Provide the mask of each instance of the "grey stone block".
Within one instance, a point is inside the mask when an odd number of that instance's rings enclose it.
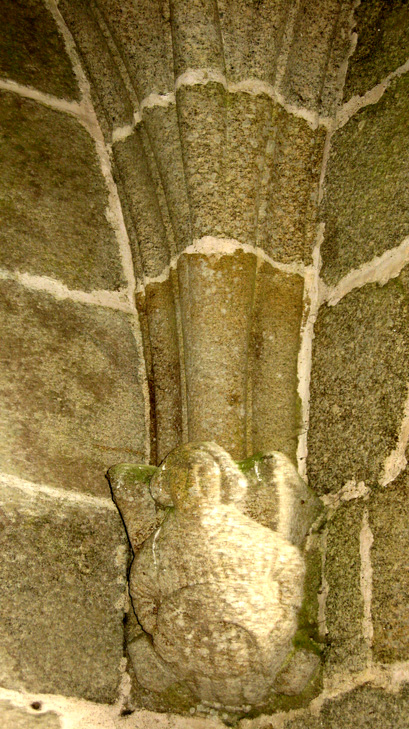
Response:
[[[276,69],[277,58],[281,49],[283,35],[290,5],[289,0],[265,0],[259,3],[250,3],[246,0],[218,0],[219,19],[223,40],[226,69],[229,79],[235,82],[251,78],[273,83]]]
[[[108,195],[99,165],[94,143],[85,130],[74,118],[9,93],[0,93],[0,121],[2,129],[2,144],[0,148],[0,162],[2,170],[0,186],[2,225],[0,255],[0,264],[3,268],[56,278],[72,289],[118,289],[124,282],[116,237],[106,218]]]
[[[215,441],[229,452],[238,461],[246,456],[246,415],[247,365],[253,292],[257,258],[252,254],[238,250],[233,255],[209,256],[196,254],[180,256],[178,267],[182,326],[185,346],[186,376],[189,440],[206,440]]]
[[[79,99],[79,89],[62,39],[51,15],[45,7],[43,0],[2,0],[0,8],[1,41],[0,52],[0,76],[56,96],[72,99]]]
[[[404,661],[409,659],[409,607],[408,603],[409,581],[407,558],[409,547],[409,474],[407,469],[400,477],[386,488],[377,491],[370,503],[370,525],[374,539],[371,551],[371,561],[373,570],[372,585],[372,601],[371,610],[374,630],[373,649],[375,658],[382,662]]]
[[[3,410],[1,421],[1,470],[34,481],[69,489],[109,496],[109,488],[104,476],[108,467],[121,460],[144,461],[144,405],[141,384],[138,378],[138,353],[128,316],[108,309],[56,300],[46,294],[31,292],[11,282],[3,281],[1,288],[2,374],[1,379]]]
[[[114,509],[85,504],[32,489],[13,488],[3,484],[0,491],[1,507],[1,571],[0,624],[2,652],[1,669],[1,684],[7,688],[35,692],[67,694],[105,703],[115,701],[120,675],[120,665],[123,649],[123,619],[126,584],[127,542],[122,523]]]
[[[104,132],[110,141],[112,129],[116,126],[123,126],[132,122],[133,116],[132,104],[124,82],[121,75],[117,57],[113,54],[99,22],[98,12],[93,4],[82,0],[60,0],[59,8],[75,41],[81,58],[82,64],[91,82],[91,91],[95,109]]]
[[[334,307],[325,306],[321,308],[315,327],[311,389],[311,407],[308,462],[310,485],[321,492],[336,491],[348,480],[363,481],[368,485],[374,485],[381,475],[385,458],[395,446],[400,426],[407,394],[406,386],[409,345],[408,325],[409,319],[409,270],[407,266],[398,277],[382,287],[372,284],[349,294]]]
[[[350,271],[402,242],[409,232],[409,162],[407,152],[409,141],[409,130],[407,122],[409,115],[409,75],[407,74],[392,83],[378,103],[361,110],[334,136],[325,181],[325,192],[321,213],[325,226],[324,240],[321,250],[323,263],[322,276],[327,283],[333,284]]]
[[[173,90],[174,83],[171,29],[169,8],[168,4],[157,3],[150,0],[140,0],[136,3],[132,0],[123,0],[119,3],[115,0],[98,0],[98,7],[102,12],[134,86],[140,101],[151,93],[164,94]]]
[[[303,289],[303,279],[296,275],[288,275],[274,268],[266,262],[258,266],[252,320],[252,334],[250,348],[250,361],[251,401],[252,451],[265,453],[271,450],[280,450],[294,461],[297,447],[297,442],[300,426],[300,412],[297,389],[297,361],[299,346],[299,336],[302,313]]]
[[[312,250],[316,239],[318,182],[320,172],[325,134],[323,128],[313,131],[304,120],[290,114],[281,108],[278,112],[273,128],[273,133],[266,148],[262,189],[259,194],[262,199],[258,216],[258,243],[273,259],[287,263],[296,261],[310,263]]]
[[[360,544],[360,533],[362,525],[363,504],[356,502],[349,502],[338,509],[328,526],[327,547],[325,562],[325,575],[328,586],[328,593],[326,601],[326,621],[329,647],[326,659],[326,671],[331,673],[343,670],[357,671],[365,669],[367,655],[366,646],[362,632],[362,624],[364,607],[360,581],[361,569]]]
[[[355,22],[354,31],[358,37],[356,48],[349,62],[344,92],[344,96],[346,100],[355,95],[361,95],[383,80],[390,73],[407,61],[409,54],[409,6],[407,0],[395,0],[391,2],[384,0],[363,0],[355,10]]]

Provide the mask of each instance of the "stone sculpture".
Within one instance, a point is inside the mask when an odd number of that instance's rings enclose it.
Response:
[[[317,510],[317,501],[284,454],[272,453],[243,464],[241,469],[221,447],[208,442],[183,445],[170,453],[159,468],[120,464],[108,472],[114,498],[126,524],[134,555],[130,576],[130,592],[135,613],[144,631],[141,637],[130,644],[129,649],[138,680],[145,688],[161,692],[173,683],[184,681],[201,703],[212,707],[238,710],[263,703],[290,650],[302,597],[304,562],[300,548]]]

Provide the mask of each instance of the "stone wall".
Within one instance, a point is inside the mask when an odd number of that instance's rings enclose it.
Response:
[[[136,703],[123,651],[123,616],[129,605],[125,584],[130,555],[122,523],[111,501],[105,471],[118,461],[159,463],[174,446],[189,439],[214,439],[237,459],[275,447],[292,457],[326,505],[327,515],[311,546],[321,573],[316,615],[326,647],[321,689],[312,701],[305,699],[276,714],[241,720],[242,729],[407,726],[409,668],[407,560],[409,406],[407,402],[409,215],[408,165],[409,107],[409,6],[405,0],[363,0],[360,4],[335,0],[242,0],[151,2],[100,0],[3,0],[0,12],[1,219],[0,275],[2,332],[1,519],[0,721],[4,727],[149,728],[222,727],[220,717],[153,713],[143,695]]]

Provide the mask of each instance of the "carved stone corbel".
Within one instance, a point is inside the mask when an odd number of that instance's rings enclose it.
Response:
[[[305,569],[301,548],[308,531],[319,510],[319,502],[301,479],[289,459],[281,453],[271,453],[238,464],[218,445],[206,442],[183,445],[170,453],[159,468],[121,464],[110,469],[108,473],[115,501],[123,517],[134,553],[130,576],[130,591],[133,607],[144,634],[128,646],[138,681],[148,690],[161,691],[181,680],[204,705],[236,711],[263,704],[282,673],[282,668],[292,649],[292,640],[297,628],[297,615],[301,604]]]

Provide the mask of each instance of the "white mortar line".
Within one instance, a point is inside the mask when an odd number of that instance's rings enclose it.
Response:
[[[176,103],[175,92],[169,92],[165,94],[160,94],[152,93],[143,99],[140,104],[140,110],[142,113],[145,108],[151,108],[160,107],[165,108]]]
[[[345,482],[345,483],[341,489],[335,493],[326,494],[320,497],[322,502],[332,513],[341,503],[362,498],[367,499],[370,492],[370,488],[366,486],[364,481],[357,482],[353,479]]]
[[[361,4],[361,0],[355,0],[352,5],[349,16],[349,25],[350,47],[348,52],[342,63],[340,65],[337,77],[337,87],[339,91],[337,102],[337,109],[342,103],[343,93],[350,59],[353,55],[356,49],[358,38],[358,34],[354,31],[355,25],[356,27],[355,13],[357,9]]]
[[[150,284],[161,283],[165,281],[169,278],[171,270],[176,268],[180,257],[183,255],[192,255],[196,254],[212,256],[218,258],[229,255],[233,255],[238,251],[255,255],[259,259],[268,263],[275,268],[287,274],[303,276],[308,269],[310,268],[301,263],[282,263],[271,258],[262,248],[248,244],[242,243],[235,239],[209,236],[205,236],[200,239],[195,240],[181,252],[172,257],[168,265],[158,275],[151,277],[146,277],[143,282],[138,282],[138,291],[143,291],[146,286]]]
[[[365,508],[363,513],[362,526],[360,533],[360,556],[361,560],[360,577],[361,592],[364,604],[362,623],[363,636],[367,646],[369,666],[372,661],[373,628],[371,611],[372,601],[372,567],[370,554],[373,541],[373,535],[369,523],[368,509]]]
[[[398,276],[402,270],[409,262],[409,237],[406,237],[400,245],[386,251],[380,256],[376,256],[370,261],[361,265],[358,269],[353,270],[340,280],[340,282],[333,287],[329,287],[323,284],[323,300],[327,302],[329,306],[334,306],[345,296],[355,289],[360,288],[369,283],[377,283],[384,286],[389,280]]]
[[[320,256],[320,248],[324,233],[324,225],[322,222],[319,227],[316,245],[313,252],[313,266],[305,270],[303,302],[303,317],[300,330],[300,347],[298,355],[297,373],[298,385],[297,389],[301,404],[301,431],[298,439],[297,454],[298,469],[302,478],[306,479],[308,473],[306,468],[308,449],[307,439],[308,435],[310,404],[310,386],[312,362],[312,345],[314,337],[314,325],[317,317],[320,304],[320,287],[319,272],[321,263]]]
[[[58,8],[55,0],[45,0],[63,37],[68,55],[70,59],[82,93],[83,103],[88,112],[86,127],[89,133],[93,136],[102,172],[108,192],[108,203],[106,216],[116,235],[124,272],[128,285],[128,293],[129,301],[133,303],[136,286],[131,251],[118,193],[112,174],[109,156],[93,105],[91,95],[90,86],[82,67],[72,36]]]
[[[229,82],[224,74],[215,69],[200,68],[202,69],[189,69],[182,74],[176,79],[175,86],[175,91],[182,87],[186,86],[205,85],[212,82],[221,84],[225,89],[231,93],[237,93],[241,92],[255,96],[266,95],[286,110],[291,115],[304,119],[311,128],[316,129],[319,125],[328,128],[332,121],[327,117],[321,117],[318,113],[304,107],[299,107],[287,102],[282,94],[278,91],[276,87],[268,83],[255,78],[250,78],[237,82]]]
[[[94,290],[90,292],[80,290],[70,289],[60,281],[44,276],[32,275],[28,273],[22,273],[18,271],[11,272],[0,269],[0,280],[11,280],[31,290],[46,293],[58,300],[70,300],[77,303],[108,308],[131,314],[136,312],[136,308],[130,304],[127,291]]]
[[[107,497],[99,497],[74,491],[32,482],[10,474],[4,473],[0,473],[0,484],[17,489],[33,496],[38,494],[42,494],[51,498],[67,502],[84,506],[90,506],[94,508],[102,508],[117,512],[117,510],[111,498]]]
[[[380,481],[380,485],[384,487],[393,482],[407,466],[406,451],[409,441],[409,386],[408,388],[408,394],[405,404],[403,417],[396,447],[388,456],[385,461],[382,475]]]
[[[116,720],[119,714],[118,706],[99,704],[83,699],[79,699],[53,694],[47,694],[15,691],[8,689],[0,688],[0,699],[10,703],[15,707],[27,711],[30,716],[38,717],[49,712],[54,712],[58,715],[62,729],[115,729],[117,725]],[[30,705],[35,702],[41,702],[41,710],[33,710]]]
[[[391,73],[381,82],[372,88],[362,96],[354,96],[340,108],[336,115],[335,128],[340,129],[360,110],[370,105],[376,104],[381,98],[390,85],[393,80],[409,72],[409,58],[404,64]]]
[[[392,664],[373,664],[362,671],[358,673],[352,672],[345,672],[334,674],[330,677],[324,679],[324,689],[322,693],[311,702],[309,708],[314,715],[318,715],[325,701],[330,701],[361,686],[369,685],[375,688],[383,689],[394,694],[398,693],[402,685],[409,682],[409,661]]]
[[[52,95],[7,79],[0,79],[0,89],[4,91],[8,91],[41,104],[58,111],[80,118],[86,115],[86,108],[80,103],[76,101],[71,101],[61,98]]]

